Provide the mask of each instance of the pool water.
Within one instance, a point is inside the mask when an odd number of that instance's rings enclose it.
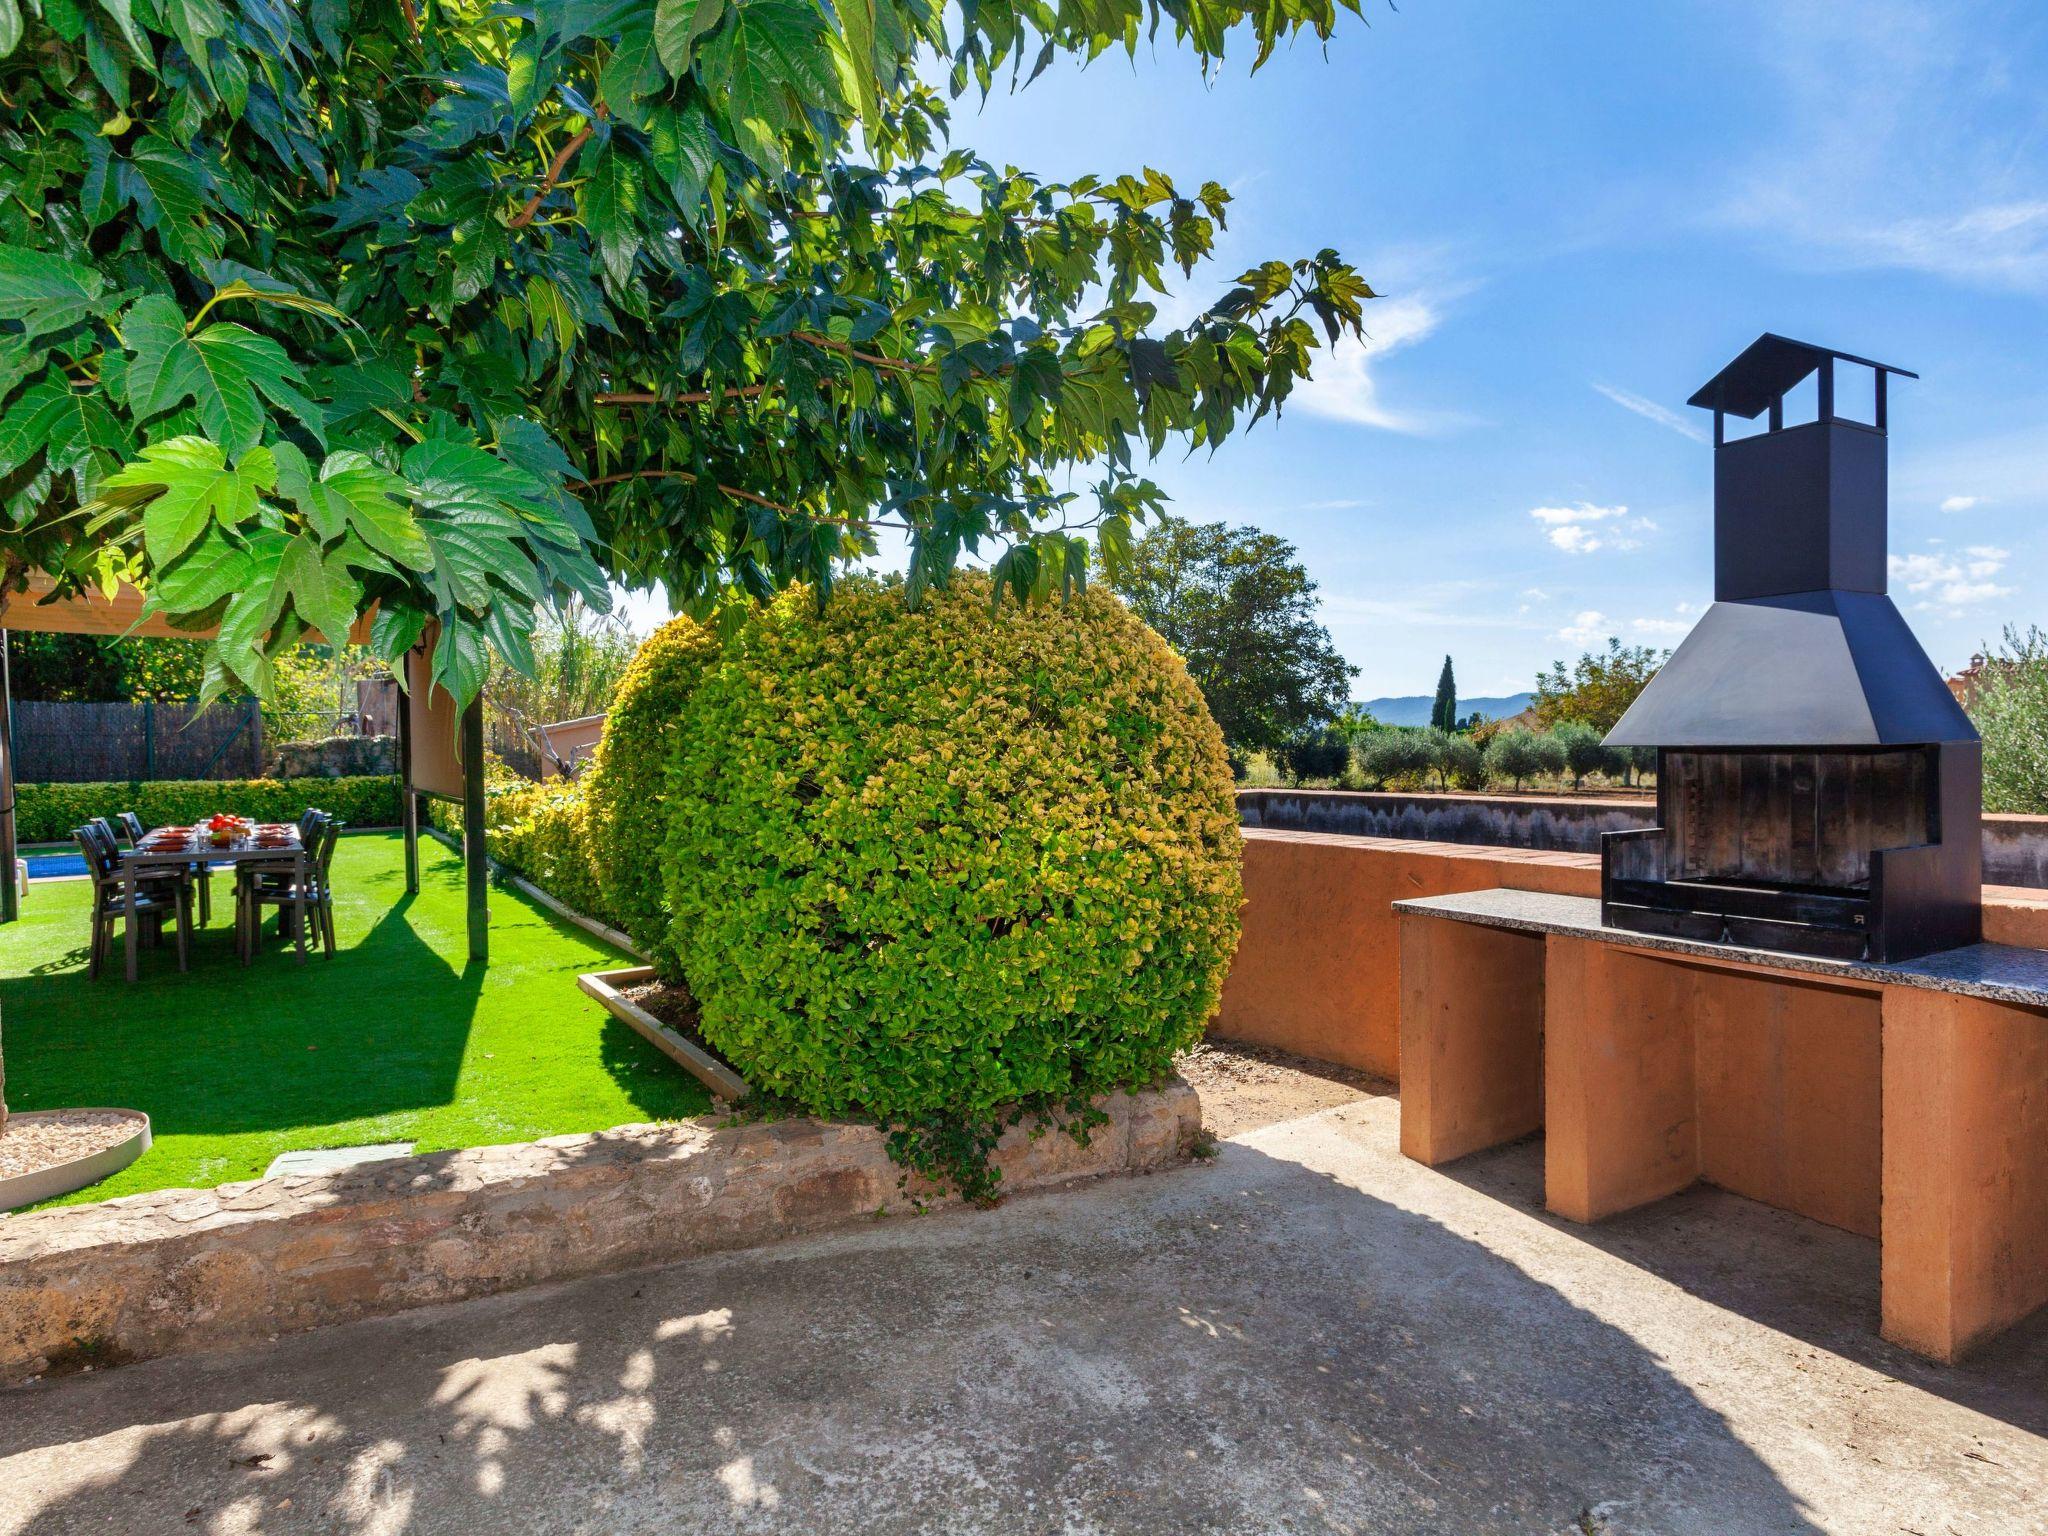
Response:
[[[24,855],[31,880],[64,876],[84,876],[87,872],[84,856],[79,853],[57,853],[33,854]]]

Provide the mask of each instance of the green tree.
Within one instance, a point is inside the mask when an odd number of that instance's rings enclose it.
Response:
[[[1533,707],[1541,723],[1550,728],[1568,720],[1581,722],[1604,736],[1616,724],[1671,653],[1646,647],[1624,647],[1617,637],[1609,637],[1605,651],[1585,652],[1568,672],[1564,661],[1555,661],[1547,672],[1538,673]]]
[[[1484,749],[1469,734],[1460,733],[1444,737],[1443,770],[1452,786],[1462,790],[1473,791],[1485,789],[1488,779]]]
[[[1432,728],[1449,734],[1458,728],[1457,705],[1457,693],[1451,656],[1446,655],[1438,682],[1429,722]]]
[[[1985,810],[2001,814],[2048,814],[2048,634],[2036,627],[2007,627],[2000,650],[1987,652],[1981,664],[1972,668],[1978,679],[1968,707],[1983,740],[1983,786]]]
[[[1299,740],[1346,713],[1349,683],[1358,671],[1339,655],[1316,615],[1315,588],[1287,540],[1253,529],[1214,524],[1194,525],[1169,516],[1132,546],[1127,564],[1112,578],[1116,591],[1184,658],[1228,743],[1240,749],[1271,749]],[[1347,738],[1357,732],[1356,720],[1344,726]]]
[[[1516,729],[1500,732],[1488,745],[1486,752],[1487,766],[1493,776],[1510,779],[1518,791],[1526,780],[1546,770],[1550,758],[1541,745],[1547,739],[1527,730]]]
[[[804,578],[823,586],[885,526],[909,533],[911,604],[967,550],[990,555],[999,586],[1020,597],[1068,591],[1086,579],[1090,544],[1110,570],[1161,499],[1140,455],[1206,447],[1283,406],[1318,345],[1359,329],[1368,287],[1333,251],[1254,265],[1184,324],[1162,329],[1153,299],[1209,256],[1230,200],[1218,184],[1183,189],[1153,169],[1052,182],[948,146],[950,99],[1066,53],[1087,58],[1164,33],[1210,67],[1236,33],[1263,59],[1286,38],[1331,35],[1338,8],[1312,0],[943,7],[916,0],[401,0],[0,2],[0,586],[136,582],[157,612],[220,631],[206,646],[207,692],[273,689],[273,659],[313,629],[334,640],[375,605],[374,651],[394,659],[438,622],[434,673],[459,698],[474,695],[495,655],[530,673],[537,611],[577,598],[602,609],[609,573],[697,613]]]
[[[1427,774],[1435,764],[1428,741],[1422,731],[1389,728],[1375,732],[1363,739],[1358,750],[1358,760],[1365,777],[1376,786],[1383,787],[1394,780],[1417,779]]]
[[[1551,735],[1561,750],[1565,769],[1570,773],[1574,790],[1581,788],[1585,777],[1591,773],[1609,770],[1613,766],[1614,758],[1603,744],[1601,733],[1580,721],[1568,720],[1555,728]]]
[[[1299,786],[1314,781],[1335,782],[1352,763],[1353,747],[1351,737],[1338,725],[1323,725],[1309,728],[1279,744],[1274,755],[1285,779],[1291,784]]]
[[[185,640],[107,637],[16,631],[8,635],[12,692],[20,699],[64,702],[125,701],[175,702],[195,698],[203,683],[203,659],[199,648]]]

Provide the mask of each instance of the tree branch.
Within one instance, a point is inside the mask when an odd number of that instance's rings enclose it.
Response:
[[[859,519],[812,512],[789,506],[745,489],[713,481],[714,488],[722,493],[793,518],[860,529],[890,527],[911,531],[908,524],[887,520]],[[691,484],[701,484],[701,477],[690,471],[678,469],[644,469],[622,472],[571,483],[573,489],[589,490],[639,480],[675,479]]]
[[[602,393],[593,397],[593,404],[603,406],[644,405],[658,404],[685,405],[702,404],[725,398],[755,398],[781,386],[775,383],[760,383],[730,388],[720,391],[695,391],[668,397],[652,392],[639,391]]]
[[[541,205],[563,176],[572,160],[594,134],[594,123],[588,123],[568,140],[555,155],[541,185],[524,206],[508,223],[508,229],[522,229],[533,221]],[[606,115],[606,108],[600,102],[595,109],[599,116]]]

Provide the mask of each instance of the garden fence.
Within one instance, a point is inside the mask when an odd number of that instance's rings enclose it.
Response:
[[[20,782],[88,782],[251,778],[261,774],[264,759],[262,717],[254,699],[197,708],[189,704],[167,703],[15,701],[13,708],[15,775]]]

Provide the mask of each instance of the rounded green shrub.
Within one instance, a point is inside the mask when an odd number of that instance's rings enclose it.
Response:
[[[1429,744],[1422,732],[1389,728],[1372,732],[1360,745],[1358,754],[1361,770],[1367,780],[1377,787],[1385,787],[1395,782],[1420,779],[1432,769],[1434,761]]]
[[[818,1114],[868,1114],[888,1124],[974,1126],[1008,1103],[1055,1102],[1160,1078],[1213,1014],[1239,931],[1240,836],[1224,743],[1183,663],[1112,595],[1092,590],[1062,604],[992,606],[987,578],[961,575],[911,610],[899,584],[857,580],[837,588],[821,611],[813,595],[793,593],[752,615],[693,694],[670,761],[665,860],[675,943],[707,1037],[753,1082]]]
[[[713,632],[688,617],[677,617],[658,629],[640,648],[620,681],[591,763],[581,777],[594,877],[606,909],[667,974],[675,973],[658,855],[668,828],[664,805],[666,770],[678,725],[697,682],[720,648]]]

